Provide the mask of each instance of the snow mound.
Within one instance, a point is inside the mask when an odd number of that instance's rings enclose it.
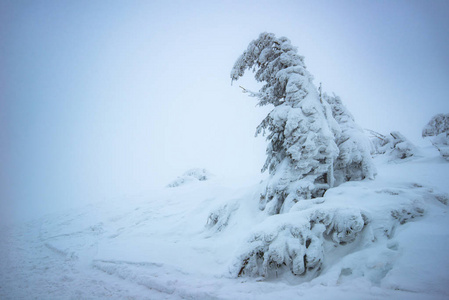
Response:
[[[390,136],[385,136],[375,132],[371,131],[369,132],[373,135],[371,140],[373,145],[372,155],[384,155],[388,157],[388,161],[392,162],[405,161],[420,155],[418,148],[404,136],[404,135],[397,131],[390,132]]]
[[[181,176],[180,176],[166,186],[171,188],[181,186],[190,183],[200,181],[204,181],[208,180],[213,176],[210,172],[205,169],[198,168],[194,168],[187,171]]]

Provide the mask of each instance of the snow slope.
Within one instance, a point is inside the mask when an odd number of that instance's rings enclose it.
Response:
[[[379,156],[376,161],[379,176],[373,181],[349,182],[328,191],[323,198],[303,202],[297,205],[289,216],[268,216],[257,208],[261,185],[238,189],[229,187],[216,178],[206,181],[192,181],[180,186],[153,191],[142,195],[106,201],[64,213],[52,215],[21,225],[1,229],[2,245],[0,249],[0,299],[275,299],[329,299],[449,299],[449,225],[447,200],[449,165],[432,146],[420,148],[420,158],[391,162]],[[338,212],[360,211],[369,221],[352,242],[342,245],[326,241],[322,269],[315,279],[304,276],[283,275],[278,277],[236,277],[235,266],[239,256],[251,246],[250,240],[258,230],[270,230],[281,217],[284,223],[294,224],[307,213],[315,210]]]

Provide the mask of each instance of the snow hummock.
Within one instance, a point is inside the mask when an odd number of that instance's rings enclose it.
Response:
[[[398,163],[378,156],[374,161],[378,172],[377,179],[347,182],[328,190],[323,197],[298,202],[285,214],[271,216],[258,208],[262,185],[256,184],[243,188],[231,188],[216,180],[156,190],[137,196],[101,202],[77,209],[47,216],[30,222],[1,229],[0,266],[0,299],[291,299],[295,298],[312,299],[447,299],[449,295],[449,255],[448,183],[449,165],[429,143],[420,149],[420,155]],[[256,249],[265,249],[266,257],[258,257]],[[271,269],[269,264],[278,263],[282,268]],[[301,268],[314,267],[302,276]],[[242,268],[241,262],[248,257],[247,268]]]
[[[197,168],[193,168],[195,169],[190,169],[183,174],[183,175],[179,176],[173,181],[166,186],[169,187],[177,187],[186,184],[193,183],[191,182],[204,181],[208,180],[213,176],[210,172],[205,169]]]

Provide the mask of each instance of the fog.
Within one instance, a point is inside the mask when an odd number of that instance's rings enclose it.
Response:
[[[306,65],[315,78],[315,85],[322,83],[324,91],[338,94],[361,126],[386,134],[393,130],[399,130],[413,141],[419,141],[422,128],[436,113],[449,113],[449,3],[444,1],[140,1],[0,1],[0,177],[1,217],[3,222],[20,221],[95,201],[126,197],[162,187],[189,168],[203,167],[232,184],[239,185],[257,181],[265,158],[265,142],[263,137],[254,138],[255,129],[271,107],[255,107],[256,100],[240,92],[239,84],[254,90],[258,87],[250,73],[242,81],[231,84],[229,75],[234,62],[252,40],[265,31],[288,37],[305,58]]]

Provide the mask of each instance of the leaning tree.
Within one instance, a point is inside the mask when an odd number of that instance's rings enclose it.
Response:
[[[258,98],[260,106],[271,104],[274,108],[257,128],[256,135],[261,133],[267,136],[269,143],[266,150],[267,158],[262,171],[268,170],[270,175],[265,192],[261,195],[260,208],[271,214],[286,212],[297,202],[301,199],[308,199],[322,196],[326,190],[334,185],[333,167],[339,151],[334,138],[340,135],[340,128],[333,116],[329,104],[323,100],[313,82],[313,78],[306,68],[303,57],[298,54],[296,48],[291,45],[290,40],[284,37],[277,38],[273,33],[262,33],[258,38],[250,43],[247,49],[237,60],[232,70],[231,75],[232,80],[238,80],[248,70],[253,70],[256,81],[264,83],[262,87],[258,92],[249,92],[251,96]]]

